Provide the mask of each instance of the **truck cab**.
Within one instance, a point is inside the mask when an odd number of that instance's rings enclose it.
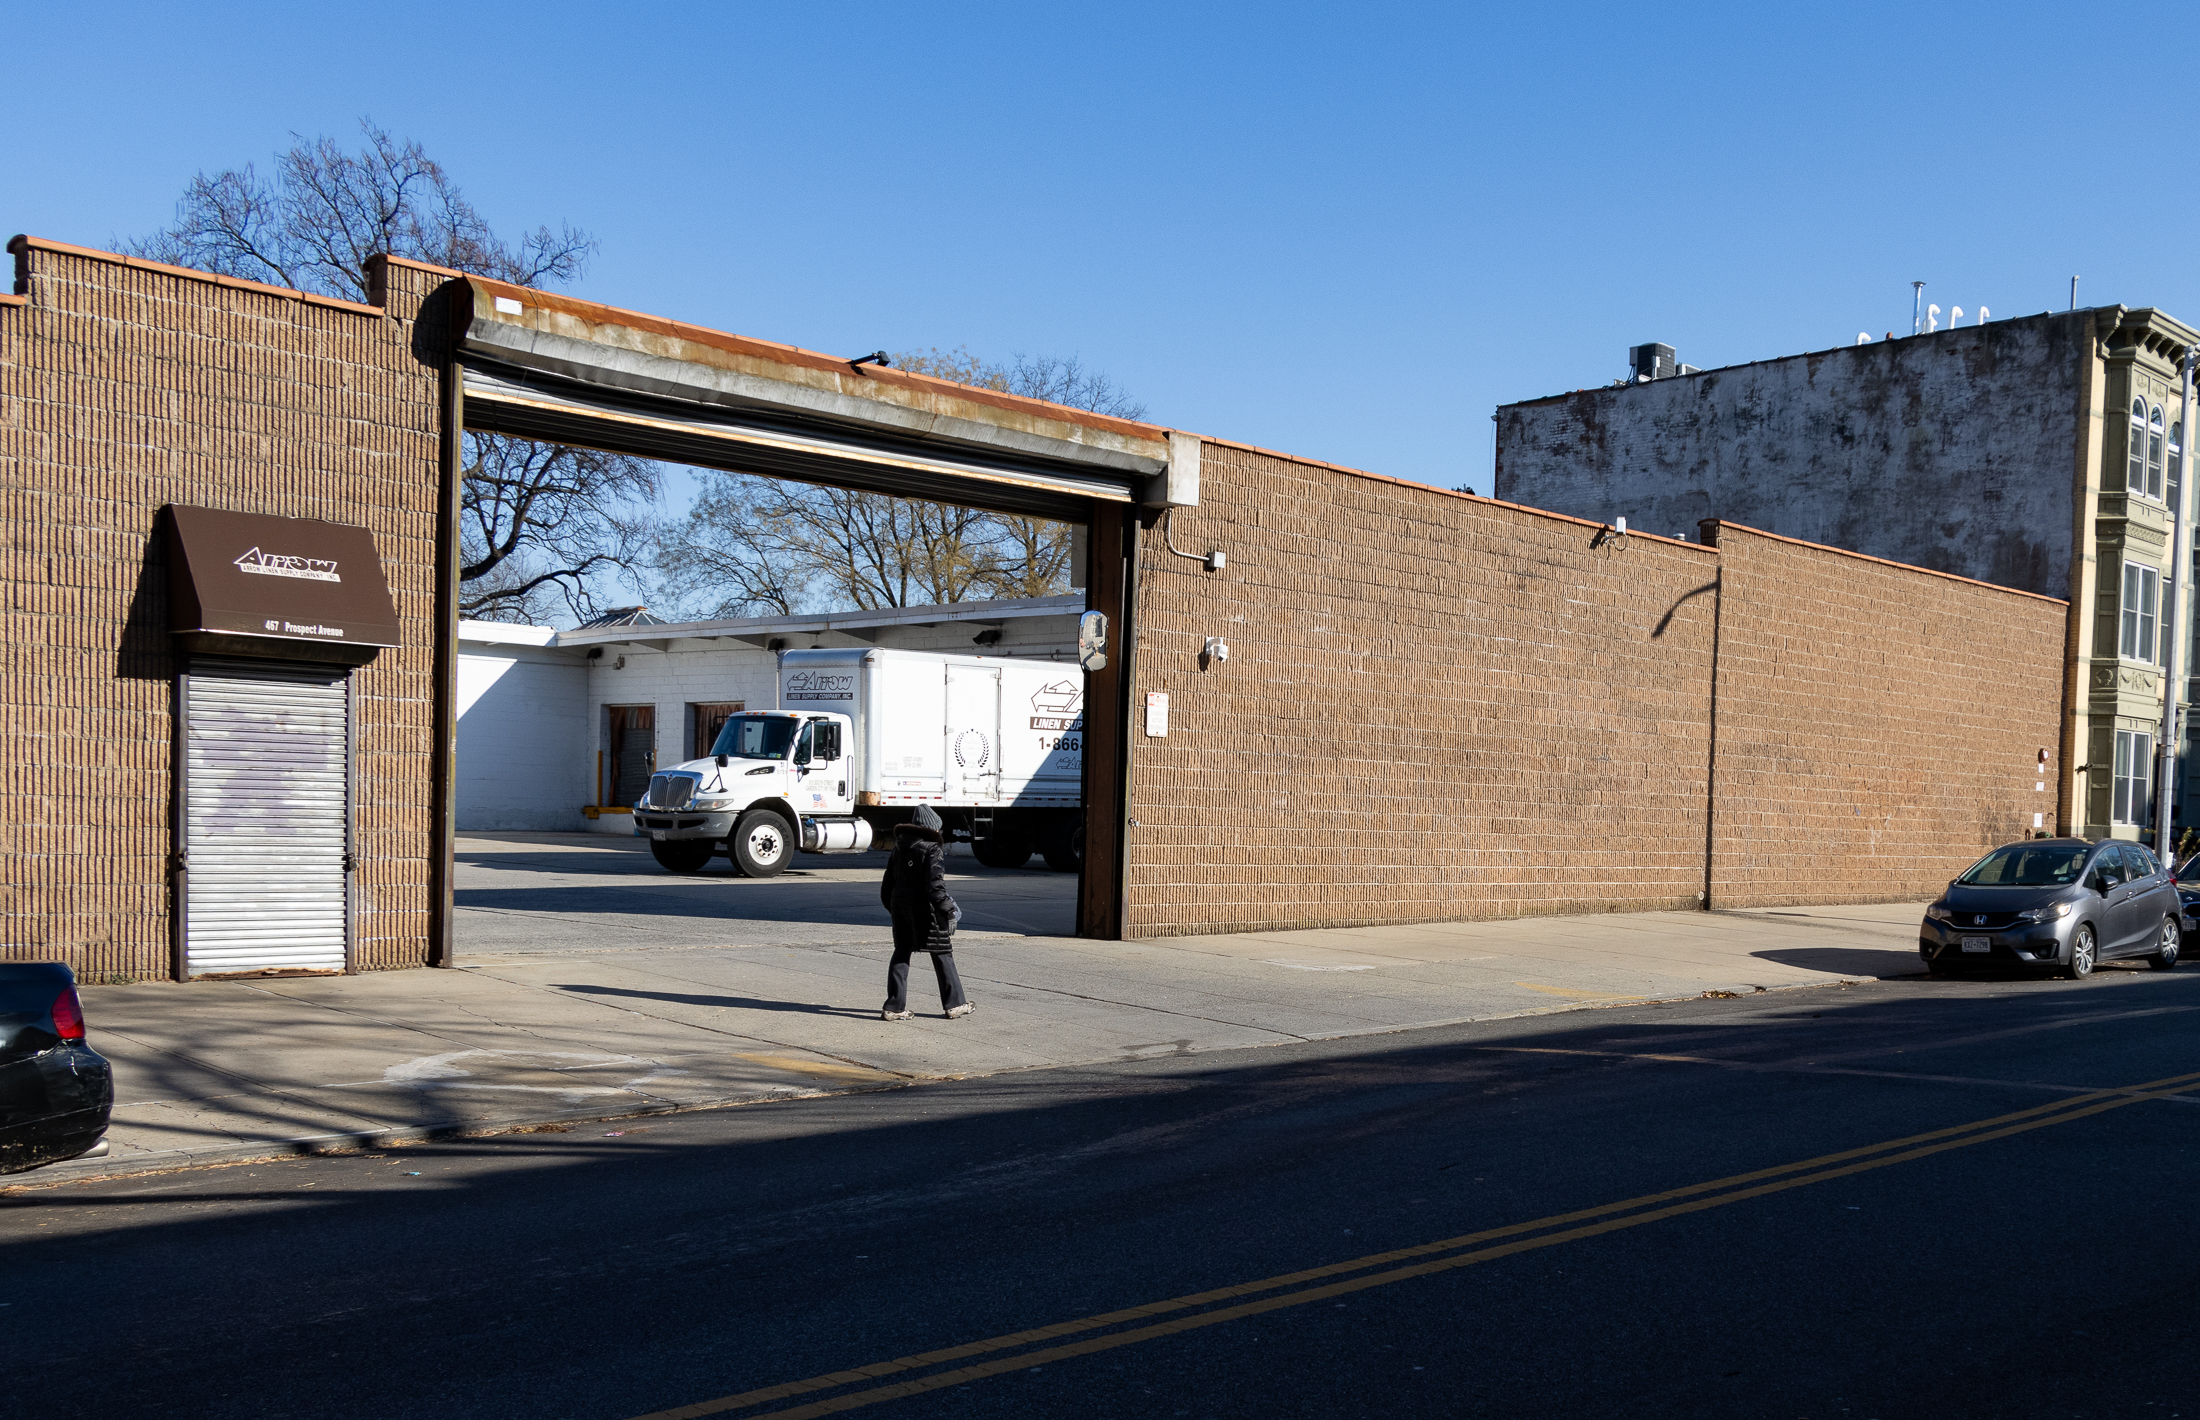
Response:
[[[725,852],[745,876],[772,877],[787,868],[795,851],[861,851],[869,847],[870,824],[854,816],[853,729],[848,716],[831,712],[757,711],[735,714],[726,721],[708,756],[657,771],[632,814],[637,834],[646,835],[658,864],[674,872],[697,873],[718,853]]]

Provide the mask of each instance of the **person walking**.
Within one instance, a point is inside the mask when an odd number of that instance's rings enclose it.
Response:
[[[961,911],[945,888],[942,820],[930,807],[919,806],[912,823],[895,825],[895,846],[882,880],[881,899],[892,920],[893,947],[882,1021],[910,1020],[907,995],[910,957],[921,950],[931,956],[946,1017],[953,1020],[971,1013],[952,955],[952,935]]]

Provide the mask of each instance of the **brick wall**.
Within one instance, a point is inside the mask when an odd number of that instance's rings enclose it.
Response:
[[[24,249],[28,300],[0,306],[0,813],[0,959],[64,959],[85,975],[166,975],[170,962],[167,873],[172,679],[165,556],[155,535],[158,509],[168,502],[362,524],[373,532],[398,610],[404,643],[357,674],[358,964],[370,968],[420,964],[427,946],[427,870],[437,377],[414,351],[414,317],[442,275],[393,263],[387,311],[33,243]]]
[[[1150,535],[1142,564],[1134,707],[1153,690],[1170,695],[1168,737],[1146,738],[1134,712],[1129,936],[1318,927],[1613,910],[1718,907],[1923,898],[1988,845],[2025,834],[2053,795],[2033,792],[2038,749],[2057,743],[2065,603],[1721,525],[1717,548],[1639,535],[1600,545],[1594,524],[1230,446],[1209,445],[1200,506],[1176,517],[1177,547],[1230,554],[1221,574],[1167,554]],[[1209,634],[1230,642],[1230,660],[1202,670],[1197,657]],[[1714,618],[1717,622],[1716,802],[1712,795]]]
[[[1691,544],[1645,537],[1597,547],[1595,525],[1213,443],[1202,458],[1202,505],[1175,516],[1177,548],[1228,552],[1222,573],[1168,555],[1150,535],[1142,557],[1133,706],[1154,690],[1170,694],[1168,738],[1147,738],[1134,708],[1129,936],[1695,906],[1702,889],[1715,553]],[[1197,658],[1209,634],[1230,643],[1228,662],[1202,671]]]
[[[1730,524],[1706,524],[1719,550],[1724,586],[1719,628],[1712,898],[1714,907],[1927,899],[1988,847],[2032,833],[2036,812],[2053,832],[2066,603],[1766,535]],[[2048,773],[2038,774],[2041,749],[2048,750]]]

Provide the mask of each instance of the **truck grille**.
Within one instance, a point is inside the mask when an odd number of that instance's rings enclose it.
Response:
[[[652,776],[644,801],[646,807],[661,810],[680,810],[690,808],[698,780],[696,775],[661,773]]]

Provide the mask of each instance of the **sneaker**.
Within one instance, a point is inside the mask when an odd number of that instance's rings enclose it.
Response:
[[[948,1009],[945,1018],[954,1019],[969,1015],[974,1009],[974,1005],[968,1003]]]
[[[907,1010],[900,1011],[882,1010],[880,1018],[883,1021],[903,1021],[912,1019],[913,1013]]]

